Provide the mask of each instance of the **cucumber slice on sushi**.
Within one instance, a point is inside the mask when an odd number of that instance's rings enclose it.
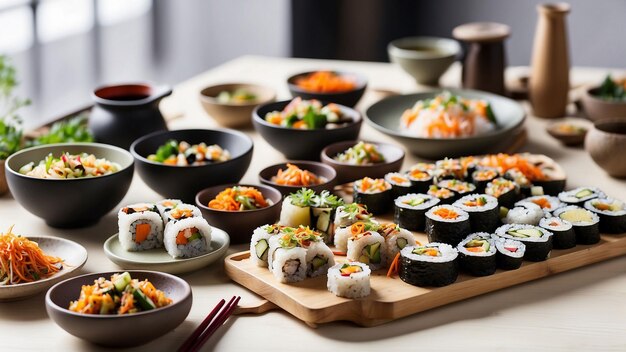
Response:
[[[552,240],[553,234],[549,231],[540,227],[526,224],[507,224],[496,229],[496,236],[505,240],[510,239],[519,241],[525,244],[526,248],[524,256],[524,259],[530,261],[542,261],[548,258],[553,246]]]
[[[462,241],[461,241],[457,247],[459,254],[459,262],[461,269],[473,276],[486,276],[494,274],[497,268],[496,259],[496,249],[494,241],[491,238],[490,234],[483,232],[471,234]]]
[[[597,214],[587,209],[576,206],[568,206],[557,209],[554,213],[554,215],[565,221],[572,223],[576,237],[577,244],[594,244],[599,242],[601,238],[600,235],[600,224],[599,226],[600,219]]]
[[[399,264],[399,276],[402,281],[415,286],[426,287],[439,287],[448,285],[456,281],[458,274],[458,269],[456,260],[458,256],[457,250],[451,246],[443,243],[432,242],[424,246],[408,246],[402,249]]]

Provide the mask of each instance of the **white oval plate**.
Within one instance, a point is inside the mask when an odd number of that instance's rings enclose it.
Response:
[[[24,283],[13,285],[0,286],[0,302],[17,300],[30,297],[46,290],[54,284],[69,277],[75,271],[81,268],[87,260],[88,256],[87,251],[84,247],[77,243],[66,239],[49,236],[25,236],[32,241],[37,242],[42,251],[47,255],[58,257],[64,259],[63,269],[48,278],[28,283]]]
[[[180,259],[173,258],[162,248],[136,252],[127,251],[122,247],[116,234],[107,239],[104,244],[104,251],[108,259],[122,268],[127,269],[152,270],[175,274],[190,272],[207,266],[220,259],[226,252],[229,246],[230,238],[226,232],[216,227],[212,227],[210,251],[206,254],[194,258]]]

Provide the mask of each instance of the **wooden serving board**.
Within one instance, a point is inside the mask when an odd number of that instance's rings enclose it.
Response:
[[[234,281],[265,298],[259,306],[241,308],[238,313],[260,313],[279,307],[283,309],[312,327],[318,324],[336,321],[350,321],[362,326],[374,326],[417,313],[469,298],[588,265],[626,254],[626,234],[619,235],[603,235],[599,243],[592,245],[581,245],[565,250],[552,250],[550,259],[542,262],[524,262],[520,269],[509,271],[498,270],[494,275],[483,277],[472,277],[461,273],[456,282],[448,286],[437,288],[421,288],[405,283],[397,277],[393,278],[386,277],[386,271],[380,270],[372,273],[371,282],[371,295],[362,299],[349,299],[337,297],[326,289],[326,276],[308,279],[295,284],[284,284],[277,281],[267,268],[258,267],[250,261],[248,251],[232,254],[225,258],[225,269],[228,276]],[[427,243],[426,234],[416,233],[416,239],[422,243]],[[346,262],[345,257],[336,257],[337,262]],[[386,220],[382,217],[378,220]]]

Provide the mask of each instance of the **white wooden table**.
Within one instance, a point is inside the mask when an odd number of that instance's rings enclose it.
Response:
[[[312,329],[283,311],[272,311],[260,316],[238,316],[230,319],[205,346],[205,350],[244,351],[304,351],[457,350],[516,350],[555,351],[626,350],[626,256],[460,302],[373,328],[362,328],[349,323],[331,323]],[[277,90],[279,99],[290,98],[284,81],[291,74],[302,71],[329,68],[357,71],[366,75],[371,89],[384,89],[407,93],[419,90],[410,76],[391,64],[245,56],[222,65],[176,86],[173,95],[162,103],[162,110],[170,120],[170,129],[217,127],[216,123],[202,111],[198,98],[200,88],[216,83],[243,81],[268,85]],[[0,351],[60,350],[67,351],[104,349],[85,342],[66,333],[48,318],[44,306],[44,293],[26,300],[0,304]],[[117,231],[116,215],[113,211],[92,227],[73,230],[61,230],[48,227],[43,221],[27,212],[10,195],[0,198],[0,230],[15,224],[15,232],[27,235],[46,234],[59,236],[79,242],[89,250],[89,258],[81,273],[120,270],[103,254],[102,245],[105,239]],[[171,351],[176,349],[221,298],[229,298],[234,294],[241,295],[243,305],[258,301],[258,296],[228,280],[220,263],[183,276],[193,287],[194,302],[190,314],[181,326],[153,342],[136,348],[142,351]],[[561,164],[568,174],[568,188],[592,183],[614,196],[626,200],[626,181],[609,178],[581,148],[564,148],[544,131],[548,121],[529,116],[526,123],[529,137],[524,151],[547,154]],[[273,149],[252,130],[247,130],[255,144],[252,163],[242,182],[257,183],[257,173],[267,165],[284,160],[283,156]],[[159,196],[145,185],[137,174],[123,203],[158,200]],[[572,73],[572,81],[575,85],[600,81],[608,71],[603,69],[575,68]],[[393,140],[364,124],[360,138],[374,140]],[[460,69],[457,64],[447,72],[442,81],[445,85],[458,86]],[[361,110],[378,97],[371,90],[358,106]],[[417,161],[414,156],[406,155],[405,167]],[[244,250],[245,246],[232,246],[228,253]],[[507,73],[512,76],[521,71],[515,68]]]

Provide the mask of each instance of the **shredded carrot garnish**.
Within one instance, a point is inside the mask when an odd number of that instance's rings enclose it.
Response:
[[[545,198],[537,198],[532,200],[532,202],[536,204],[542,208],[542,209],[551,207],[550,202]]]
[[[12,233],[13,226],[11,226],[7,233],[0,234],[0,286],[32,282],[40,279],[49,277],[58,272],[62,267],[63,259],[56,257],[46,255],[41,249],[36,242],[31,241],[26,238]]]
[[[288,163],[286,170],[279,169],[276,176],[272,177],[272,181],[280,185],[299,186],[303,186],[305,187],[313,185],[317,185],[326,181],[322,178],[309,171],[301,169],[295,165]]]
[[[517,168],[530,181],[546,180],[546,177],[541,168],[533,164],[521,155],[517,154],[512,155],[501,153],[486,156],[480,160],[480,165],[498,168],[502,174],[510,169]]]
[[[299,79],[295,82],[298,87],[307,91],[327,93],[336,92],[340,92],[352,90],[357,86],[354,80],[338,75],[336,73],[329,71],[318,71]]]
[[[351,234],[354,235],[359,234],[365,232],[366,227],[364,222],[357,222],[353,224],[352,224],[350,228]]]
[[[267,207],[269,204],[260,191],[253,187],[235,186],[237,187],[227,188],[221,192],[212,200],[208,203],[208,207],[212,209],[231,211],[253,210],[254,209]]]
[[[453,210],[446,208],[440,208],[432,212],[436,215],[442,218],[443,219],[455,219],[458,217],[458,213]]]
[[[399,260],[401,255],[400,252],[398,252],[391,263],[391,264],[387,273],[387,277],[391,277],[390,278],[394,276],[398,273],[399,267]]]

